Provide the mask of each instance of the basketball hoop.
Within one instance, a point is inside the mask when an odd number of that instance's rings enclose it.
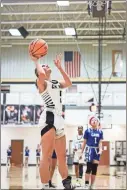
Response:
[[[88,5],[91,7],[97,7],[97,10],[100,11],[102,10],[102,6],[106,5],[107,2],[103,0],[88,0]]]
[[[100,18],[105,17],[105,15],[108,9],[108,2],[110,1],[104,0],[90,0],[86,1],[88,2],[88,14],[90,15],[91,12],[94,18],[95,17]]]

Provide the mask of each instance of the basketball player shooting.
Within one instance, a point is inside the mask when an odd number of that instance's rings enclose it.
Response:
[[[72,189],[71,181],[71,177],[69,176],[68,175],[68,170],[66,162],[66,139],[64,131],[64,120],[62,116],[62,91],[60,91],[64,88],[70,87],[72,85],[71,81],[69,77],[63,69],[61,65],[62,54],[58,55],[57,55],[54,61],[54,65],[56,66],[58,70],[61,74],[63,78],[64,79],[60,82],[56,80],[51,80],[51,72],[52,72],[51,68],[47,65],[43,65],[41,66],[38,62],[38,58],[37,58],[30,54],[31,58],[34,62],[36,67],[35,72],[35,73],[37,77],[36,84],[39,92],[44,102],[45,106],[45,108],[40,117],[39,124],[41,131],[40,130],[41,135],[41,139],[42,153],[43,156],[40,163],[40,173],[41,181],[43,185],[43,189],[48,189],[49,187],[50,173],[49,169],[50,165],[50,162],[53,150],[55,149],[57,155],[58,161],[58,167],[62,178],[62,182],[65,189]]]
[[[85,148],[85,159],[87,163],[87,167],[85,177],[85,189],[92,189],[95,181],[96,173],[97,175],[97,170],[100,158],[100,156],[102,153],[102,147],[103,133],[101,129],[98,129],[99,121],[95,116],[94,116],[89,119],[89,123],[91,127],[92,128],[87,129],[84,134],[84,140],[82,148],[82,153],[80,154],[83,154]],[[91,174],[91,184],[89,187],[89,180]],[[80,160],[82,157],[81,155]]]

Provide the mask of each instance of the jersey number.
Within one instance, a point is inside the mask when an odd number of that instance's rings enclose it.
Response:
[[[62,91],[60,91],[60,103],[62,103]]]
[[[97,144],[97,138],[95,136],[95,144]]]
[[[57,80],[52,80],[52,89],[60,88],[60,85]]]

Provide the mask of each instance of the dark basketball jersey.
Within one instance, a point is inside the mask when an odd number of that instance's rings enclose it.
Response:
[[[9,149],[7,151],[7,156],[11,156],[12,151],[13,150]]]
[[[99,145],[100,140],[104,139],[103,138],[103,134],[102,130],[98,129],[94,129],[90,128],[86,130],[84,134],[84,140],[85,138],[87,140],[86,144],[89,146],[98,147]]]
[[[30,152],[28,148],[26,151],[25,149],[25,156],[29,156],[29,152]]]
[[[36,149],[36,156],[40,156],[40,149]]]

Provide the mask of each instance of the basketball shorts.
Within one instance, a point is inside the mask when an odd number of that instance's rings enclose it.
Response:
[[[54,150],[52,155],[52,159],[57,159],[57,156],[55,150]]]
[[[56,132],[56,139],[61,137],[65,135],[64,130],[64,120],[61,114],[57,113],[56,112],[55,110],[53,111],[54,110],[50,111],[44,110],[41,115],[39,121],[39,126],[41,129],[41,136],[43,135],[52,128],[55,128]]]
[[[76,165],[80,164],[84,164],[84,156],[82,156],[82,159],[79,159],[81,155],[81,150],[77,150],[74,154],[74,157],[73,164]]]
[[[85,151],[85,161],[88,162],[93,162],[93,160],[95,160],[99,161],[100,159],[100,154],[98,154],[99,150],[99,148],[92,147],[86,146]]]
[[[29,155],[27,154],[24,156],[27,158],[29,158]]]

